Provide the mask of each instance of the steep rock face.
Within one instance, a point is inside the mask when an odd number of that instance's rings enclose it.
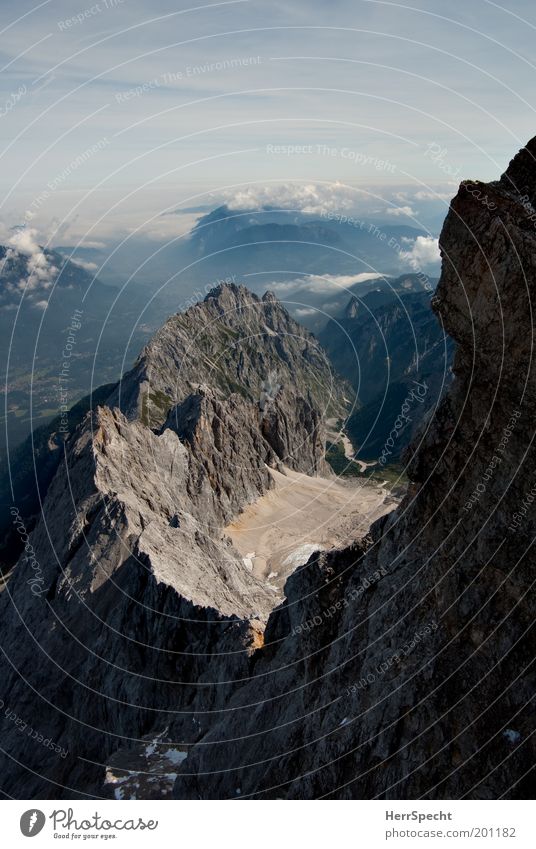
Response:
[[[208,387],[203,387],[170,410],[163,431],[170,429],[175,431],[182,442],[188,444],[194,457],[198,459],[204,470],[213,492],[220,525],[226,525],[245,503],[253,501],[273,485],[268,467],[280,468],[280,464],[272,448],[262,436],[259,426],[259,414],[253,405],[238,395],[233,395],[225,401],[220,400]]]
[[[228,512],[201,461],[169,427],[157,435],[139,422],[128,422],[120,412],[101,407],[68,445],[66,458],[50,486],[39,523],[31,537],[33,559],[23,558],[2,596],[3,678],[8,696],[4,703],[27,725],[68,753],[48,755],[2,711],[2,732],[7,754],[2,765],[13,796],[64,796],[100,793],[103,756],[150,730],[156,720],[172,721],[183,743],[195,740],[200,725],[192,722],[192,713],[181,723],[181,708],[210,710],[224,705],[226,686],[203,686],[203,682],[231,680],[245,671],[247,655],[274,601],[273,595],[250,574],[219,529]],[[237,492],[234,507],[252,493],[255,487]]]
[[[107,403],[112,407],[118,406],[129,419],[140,418],[147,426],[158,427],[164,422],[171,407],[181,402],[201,384],[208,385],[224,399],[233,393],[261,407],[264,415],[263,433],[283,463],[300,472],[321,467],[324,441],[316,408],[322,416],[327,410],[340,412],[344,405],[342,384],[334,376],[324,353],[312,335],[292,319],[270,292],[260,299],[242,286],[224,284],[210,292],[203,302],[169,319],[144,350],[132,371],[125,375]],[[280,427],[282,414],[286,419],[285,428]],[[310,446],[310,455],[306,454],[303,446]],[[269,422],[278,429],[272,434]],[[274,404],[279,409],[272,415]]]
[[[286,602],[269,617],[264,647],[252,656],[249,681],[234,693],[228,714],[216,722],[180,767],[174,790],[176,797],[484,798],[529,797],[534,760],[533,713],[534,601],[530,594],[534,579],[536,453],[533,446],[536,391],[533,363],[532,307],[535,293],[536,219],[531,205],[536,196],[536,138],[514,159],[500,181],[489,184],[463,182],[451,206],[440,239],[443,261],[442,277],[433,304],[447,331],[457,342],[453,382],[434,417],[412,447],[409,474],[413,484],[398,510],[374,524],[368,551],[352,549],[315,557],[286,584]]]

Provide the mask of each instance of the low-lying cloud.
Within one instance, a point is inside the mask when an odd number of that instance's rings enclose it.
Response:
[[[430,236],[418,236],[409,250],[400,252],[400,258],[415,270],[438,263],[440,259],[439,242],[437,238]],[[412,240],[403,240],[409,242]]]
[[[358,283],[380,278],[386,276],[379,273],[372,273],[366,272],[353,275],[313,275],[305,277],[299,277],[286,281],[276,281],[270,284],[269,288],[279,294],[282,295],[306,289],[309,292],[317,294],[331,294],[335,290],[344,290]]]
[[[3,277],[1,297],[3,310],[12,308],[14,301],[19,301],[22,295],[34,308],[42,310],[46,308],[47,304],[46,296],[59,272],[58,267],[51,261],[49,257],[38,243],[38,230],[31,228],[18,228],[8,236],[4,257],[0,266],[0,273]]]
[[[295,184],[291,183],[262,186],[252,186],[223,193],[223,199],[229,210],[237,210],[260,209],[269,207],[299,211],[306,214],[320,214],[326,211],[335,211],[350,208],[356,204],[360,191],[338,182],[322,184]]]
[[[395,207],[388,207],[386,210],[386,214],[392,217],[399,217],[404,216],[415,217],[417,214],[415,210],[410,206],[406,205],[407,206]]]

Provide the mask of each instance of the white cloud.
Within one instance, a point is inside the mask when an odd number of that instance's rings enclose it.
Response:
[[[93,271],[97,270],[98,266],[96,263],[83,260],[79,258],[71,257],[70,260],[71,263],[87,271]]]
[[[26,258],[26,270],[27,276],[19,281],[18,288],[22,290],[33,290],[39,288],[46,289],[50,287],[52,279],[58,272],[58,268],[50,263],[44,252],[37,242],[38,230],[31,228],[20,228],[15,231],[8,240],[9,248],[5,259],[9,260],[21,256]]]
[[[439,192],[427,191],[419,190],[414,196],[416,200],[429,200],[433,201],[444,200],[451,200],[453,196],[453,192]]]
[[[344,210],[351,208],[355,203],[360,191],[337,182],[325,184],[297,184],[291,183],[262,186],[252,186],[235,191],[224,192],[222,196],[223,200],[231,210],[259,209],[270,206],[280,209],[287,209],[298,210],[307,214],[321,214],[322,212]]]
[[[414,270],[418,270],[423,267],[434,264],[440,261],[440,255],[438,239],[431,236],[418,236],[414,242],[410,250],[400,252],[400,257],[403,261],[408,263]]]
[[[89,240],[81,239],[81,246],[85,248],[104,249],[107,245],[101,241]]]
[[[319,311],[313,308],[298,308],[294,310],[295,315],[302,317],[316,314]]]
[[[330,294],[337,289],[344,290],[358,283],[386,276],[379,273],[370,273],[366,272],[355,275],[328,275],[322,276],[313,275],[305,277],[298,277],[285,282],[276,281],[270,284],[269,288],[280,294],[286,294],[300,290],[306,289],[310,292],[318,294]]]
[[[37,230],[22,228],[11,232],[8,239],[4,258],[0,265],[0,274],[5,271],[6,275],[2,287],[1,297],[4,302],[0,308],[3,312],[16,309],[22,292],[26,298],[26,303],[36,309],[44,311],[48,306],[48,302],[44,297],[52,285],[52,281],[58,273],[58,268],[51,263],[37,241]]]
[[[386,214],[394,217],[405,216],[410,216],[414,217],[418,213],[410,206],[403,206],[399,207],[389,207],[385,210]]]

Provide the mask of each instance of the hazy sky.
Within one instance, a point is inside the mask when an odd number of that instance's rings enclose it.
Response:
[[[494,178],[500,173],[516,150],[536,132],[536,6],[527,0],[510,0],[507,6],[485,0],[415,0],[414,4],[365,0],[293,0],[239,0],[221,3],[121,0],[46,0],[40,3],[2,0],[0,123],[2,220],[4,228],[25,221],[49,236],[59,227],[55,242],[89,241],[134,229],[156,236],[175,233],[192,222],[196,209],[226,200],[235,206],[274,203],[304,209],[355,210],[433,227],[462,177]],[[162,214],[179,208],[189,211],[183,216]]]

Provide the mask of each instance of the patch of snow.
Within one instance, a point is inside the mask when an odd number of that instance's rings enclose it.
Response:
[[[521,734],[513,729],[507,729],[503,731],[503,736],[512,744],[517,743],[521,738]]]
[[[125,788],[122,787],[126,782],[130,782],[133,777],[137,773],[131,773],[119,776],[114,773],[110,768],[106,768],[104,785],[113,785],[114,789],[114,798],[117,800],[121,800],[125,799]],[[139,789],[139,785],[135,783],[134,787],[135,791]],[[128,785],[130,792],[133,788]],[[131,799],[137,797],[133,796],[130,796]]]
[[[177,749],[170,749],[162,754],[169,762],[175,764],[179,764],[183,762],[187,758],[188,754],[187,752]]]
[[[253,567],[254,563],[253,562],[256,555],[256,551],[248,553],[243,559],[243,562],[246,567],[249,571],[253,571]]]
[[[282,565],[285,567],[294,569],[305,564],[314,552],[324,550],[324,547],[316,543],[307,543],[301,545],[284,560]]]
[[[376,465],[376,461],[367,462],[359,459],[355,459],[354,462],[356,462],[359,466],[360,470],[362,473],[366,471],[368,467],[373,467]]]

